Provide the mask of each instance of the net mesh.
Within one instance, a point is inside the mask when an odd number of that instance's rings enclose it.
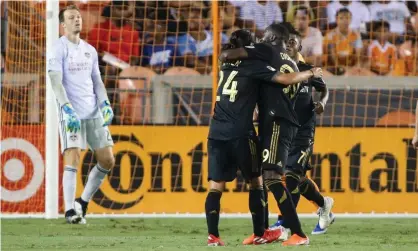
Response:
[[[268,1],[270,11],[261,16],[250,11],[259,7],[248,8],[254,1],[218,1],[219,20],[212,20],[212,3],[208,1],[128,1],[124,2],[100,1],[60,1],[60,7],[76,3],[83,18],[83,30],[80,36],[94,46],[100,54],[100,68],[115,114],[112,128],[116,166],[95,195],[88,209],[93,213],[201,213],[208,187],[207,178],[207,155],[206,140],[212,105],[212,77],[213,29],[217,27],[221,30],[219,43],[225,43],[232,32],[239,28],[251,29],[258,38],[269,22],[287,20],[303,31],[305,16],[297,10],[299,6],[307,6],[309,32],[301,32],[304,37],[318,32],[322,36],[321,53],[314,54],[315,40],[307,45],[302,54],[306,60],[322,66],[330,80],[330,98],[324,114],[316,118],[318,126],[315,147],[311,162],[314,168],[311,175],[321,190],[335,198],[338,203],[335,212],[414,212],[413,208],[399,205],[417,191],[416,154],[410,145],[414,116],[413,111],[418,93],[412,88],[403,89],[405,78],[385,79],[376,75],[410,76],[416,74],[415,38],[412,31],[416,30],[413,12],[409,30],[401,35],[389,33],[387,39],[396,49],[396,58],[372,47],[373,57],[369,57],[369,47],[375,39],[388,31],[378,28],[382,22],[366,23],[348,37],[341,37],[337,31],[338,25],[327,22],[327,1]],[[7,37],[6,70],[21,84],[12,86],[6,77],[2,86],[2,139],[18,136],[34,144],[43,157],[44,85],[45,3],[19,2],[7,3],[9,33]],[[247,212],[247,189],[241,177],[229,185],[224,195],[223,212]],[[19,168],[6,167],[7,159],[21,159],[25,167],[31,164],[15,150],[8,152],[2,151],[2,189],[18,190],[21,186],[5,171]],[[97,162],[92,152],[83,152],[78,175],[77,195],[81,194],[89,172]],[[35,74],[39,77],[35,103],[31,98],[32,88],[24,83],[32,83],[21,74]],[[29,197],[40,207],[22,210],[43,211],[43,184],[36,196]],[[2,206],[12,212],[19,212],[29,204],[13,204],[2,199]],[[381,87],[367,88],[369,83],[374,83],[393,81]],[[310,204],[302,203],[300,212],[313,212]],[[27,171],[22,179],[27,183],[32,172]],[[38,103],[40,108],[36,113],[31,106]],[[369,76],[360,80],[352,76]],[[403,88],[393,88],[398,82]],[[389,204],[388,199],[398,203]],[[351,85],[357,82],[365,85]]]
[[[2,175],[1,183],[2,195],[1,206],[3,212],[44,212],[44,165],[43,161],[44,151],[44,128],[45,74],[45,62],[44,58],[45,48],[45,4],[28,1],[11,1],[6,3],[2,2],[2,10],[7,10],[7,19],[2,19],[2,23],[7,20],[7,36],[5,40],[6,44],[4,73],[2,77],[1,98],[1,134],[2,146],[1,151]]]

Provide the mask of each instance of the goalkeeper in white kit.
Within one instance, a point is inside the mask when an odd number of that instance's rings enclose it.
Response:
[[[89,202],[102,183],[105,177],[113,167],[115,162],[112,149],[113,141],[108,126],[113,118],[113,112],[109,102],[105,87],[100,75],[97,50],[79,37],[82,26],[82,19],[78,7],[71,5],[59,11],[59,20],[65,34],[59,38],[50,49],[52,53],[48,58],[47,67],[52,86],[57,102],[59,114],[59,128],[61,147],[63,154],[64,167],[63,180],[63,190],[66,221],[71,224],[85,223],[85,216]],[[77,171],[80,161],[80,152],[88,147],[94,151],[98,164],[90,171],[86,185],[81,197],[76,199],[76,189]]]

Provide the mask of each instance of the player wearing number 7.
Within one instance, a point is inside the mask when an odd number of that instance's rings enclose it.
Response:
[[[80,38],[82,19],[77,6],[71,5],[59,11],[59,21],[64,31],[64,35],[59,38],[54,44],[47,62],[48,73],[56,99],[59,113],[59,132],[64,164],[63,182],[63,188],[65,215],[67,222],[71,224],[85,223],[85,216],[89,202],[102,183],[105,177],[113,167],[115,162],[112,149],[113,141],[108,127],[113,118],[113,112],[109,102],[105,87],[100,75],[97,50]],[[94,152],[98,163],[91,170],[81,198],[75,199],[76,191],[77,170],[80,165],[80,152],[87,148],[87,143]]]
[[[323,112],[328,99],[329,93],[325,83],[322,79],[313,79],[301,83],[299,91],[295,100],[295,110],[301,127],[299,128],[290,148],[286,168],[286,184],[296,208],[301,194],[307,199],[315,203],[318,207],[319,220],[312,234],[323,234],[334,220],[334,216],[331,212],[334,202],[332,198],[322,196],[317,189],[315,184],[306,176],[306,172],[311,169],[308,163],[313,149],[315,129],[316,125],[316,114],[320,114]],[[288,41],[286,50],[289,56],[296,62],[300,70],[310,70],[313,66],[299,60],[299,53],[302,48],[301,43],[301,36],[290,23],[284,23],[290,32],[290,38]],[[313,86],[321,95],[319,102],[313,102]],[[277,227],[282,225],[283,222],[279,215],[279,220],[271,227]]]
[[[252,244],[265,244],[277,240],[281,233],[281,229],[271,230],[265,230],[264,224],[265,212],[265,203],[261,173],[261,160],[259,154],[259,146],[257,136],[252,121],[252,116],[258,97],[260,87],[265,80],[267,84],[280,83],[290,85],[305,80],[313,76],[322,76],[322,71],[318,68],[306,72],[284,74],[260,60],[248,60],[244,61],[226,62],[222,64],[218,83],[217,96],[213,116],[210,123],[208,139],[208,177],[210,189],[206,199],[205,207],[208,230],[208,246],[220,246],[224,245],[219,235],[218,227],[220,208],[220,200],[226,183],[235,180],[237,169],[240,169],[246,181],[250,184],[249,205],[252,216],[254,236]],[[251,34],[243,30],[238,30],[231,35],[230,44],[233,48],[239,48],[249,44],[251,40]]]

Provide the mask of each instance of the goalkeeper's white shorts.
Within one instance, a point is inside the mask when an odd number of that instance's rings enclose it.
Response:
[[[66,121],[64,120],[59,122],[59,130],[60,136],[61,148],[62,154],[66,149],[73,148],[79,148],[83,150],[87,149],[87,144],[93,151],[97,149],[103,148],[109,146],[113,146],[113,142],[111,134],[107,126],[103,127],[103,117],[92,119],[85,119],[81,120],[81,130],[76,133],[67,131],[65,130]]]

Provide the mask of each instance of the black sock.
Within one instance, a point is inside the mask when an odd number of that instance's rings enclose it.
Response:
[[[290,194],[280,181],[281,180],[266,180],[266,184],[271,192],[272,192],[277,202],[279,208],[283,216],[284,220],[284,225],[291,229],[292,234],[297,234],[302,237],[306,237],[301,228],[301,225],[293,203]]]
[[[265,222],[265,214],[264,209],[266,205],[264,197],[264,192],[262,188],[261,187],[257,189],[250,189],[249,194],[249,207],[252,217],[253,228],[253,232],[256,236],[260,237],[264,235],[264,230],[265,230],[264,226]]]
[[[291,195],[292,200],[295,207],[296,209],[300,198],[299,183],[299,177],[296,175],[291,173],[287,173],[289,174],[286,174],[286,187],[290,193]]]
[[[316,188],[316,187],[312,180],[311,180],[307,178],[303,180],[299,185],[300,192],[307,200],[315,202],[319,207],[323,207],[324,205],[324,198]]]
[[[265,217],[264,220],[265,220],[264,223],[264,228],[267,229],[269,228],[269,215],[268,198],[268,190],[265,184],[263,184],[264,198],[264,199],[266,203],[264,209],[264,213],[265,211],[264,216]]]
[[[219,221],[220,201],[222,194],[222,192],[214,189],[211,189],[208,194],[206,200],[205,206],[207,225],[208,229],[208,233],[213,235],[217,237],[219,237],[219,233],[218,229]]]

